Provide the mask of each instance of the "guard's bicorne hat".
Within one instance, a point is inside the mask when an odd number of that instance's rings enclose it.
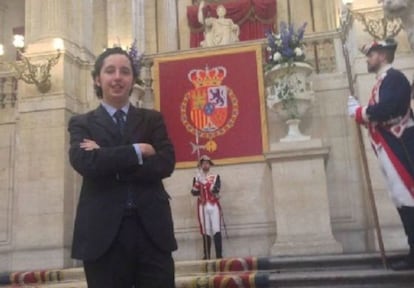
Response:
[[[392,52],[395,52],[397,48],[398,44],[393,38],[387,38],[387,39],[380,41],[374,41],[368,44],[363,45],[360,50],[361,50],[361,52],[367,56],[368,56],[368,54],[374,51],[388,50]]]
[[[214,164],[209,156],[205,155],[202,155],[199,160],[199,164],[201,165],[203,161],[206,161],[210,163],[210,165],[214,165]]]

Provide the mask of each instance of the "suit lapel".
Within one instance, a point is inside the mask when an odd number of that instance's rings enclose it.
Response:
[[[94,112],[94,117],[96,124],[102,127],[107,131],[113,136],[115,137],[119,137],[119,134],[118,129],[115,122],[114,122],[112,118],[102,105],[99,105],[95,111]]]
[[[139,109],[138,109],[132,105],[130,105],[128,112],[127,117],[124,136],[123,138],[123,142],[130,142],[132,138],[133,139],[140,139],[142,135],[134,135],[134,134],[143,132],[142,129],[139,129],[143,122],[143,116]]]

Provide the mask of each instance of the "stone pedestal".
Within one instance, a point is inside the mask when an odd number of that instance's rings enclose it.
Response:
[[[275,143],[271,145],[271,151],[264,156],[271,167],[273,185],[274,209],[276,224],[276,240],[271,250],[271,255],[312,255],[342,253],[342,247],[333,237],[330,220],[329,203],[327,191],[327,183],[325,169],[325,161],[329,152],[329,147],[323,146],[321,140],[315,140],[281,143]]]

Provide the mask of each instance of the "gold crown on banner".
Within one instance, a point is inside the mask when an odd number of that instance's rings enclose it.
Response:
[[[188,78],[190,82],[192,82],[195,88],[210,86],[216,86],[220,85],[227,74],[227,72],[226,68],[222,66],[218,66],[210,69],[207,66],[204,70],[202,69],[195,69],[191,70],[188,74]]]

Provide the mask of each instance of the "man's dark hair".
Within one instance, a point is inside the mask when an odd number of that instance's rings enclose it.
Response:
[[[131,57],[126,51],[119,47],[115,47],[111,48],[108,48],[102,53],[98,56],[95,62],[94,67],[94,68],[91,74],[94,82],[94,88],[96,95],[99,99],[102,99],[103,95],[102,88],[96,85],[95,80],[96,77],[99,76],[104,63],[104,61],[107,57],[111,55],[118,54],[125,55],[129,60],[133,74],[133,79],[136,79],[138,74],[134,67],[133,63],[133,59]]]
[[[391,64],[392,63],[394,62],[395,54],[395,50],[387,49],[385,49],[381,52],[383,52],[386,58],[387,62]]]

